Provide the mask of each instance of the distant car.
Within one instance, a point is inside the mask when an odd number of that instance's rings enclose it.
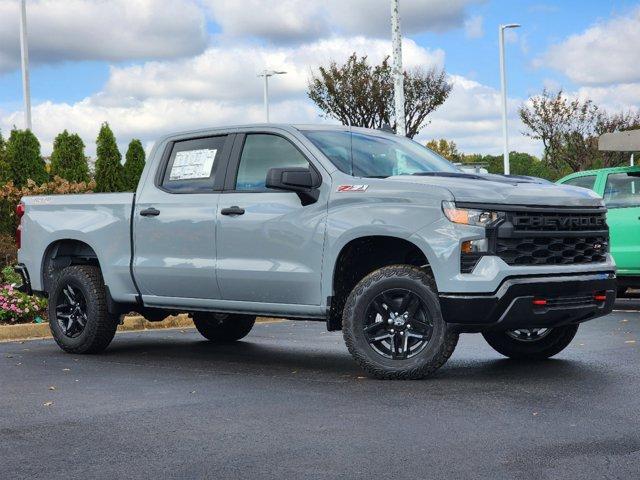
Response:
[[[640,166],[609,168],[574,173],[561,179],[556,183],[587,188],[594,191],[602,196],[608,209],[607,220],[610,230],[610,249],[618,268],[618,296],[623,295],[629,287],[640,288]]]

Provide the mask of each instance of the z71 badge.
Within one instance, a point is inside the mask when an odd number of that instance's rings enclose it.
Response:
[[[366,191],[369,185],[341,185],[337,187],[337,192],[362,192]]]

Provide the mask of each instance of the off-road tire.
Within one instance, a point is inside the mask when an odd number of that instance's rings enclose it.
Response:
[[[544,360],[554,356],[563,350],[571,343],[577,332],[579,324],[573,324],[554,328],[546,335],[538,340],[534,341],[523,341],[512,338],[505,332],[484,332],[483,336],[490,346],[499,353],[510,358],[520,360]]]
[[[61,349],[69,353],[80,354],[89,354],[101,352],[107,348],[114,336],[118,325],[119,317],[108,312],[105,286],[99,267],[87,265],[78,265],[64,268],[56,277],[49,295],[49,305],[48,309],[50,330],[54,339]],[[79,288],[86,301],[87,307],[87,322],[81,334],[73,339],[64,335],[56,317],[56,306],[63,289],[70,284],[75,288]]]
[[[455,349],[458,339],[458,332],[443,321],[435,283],[431,276],[421,269],[408,265],[390,265],[376,270],[365,277],[355,286],[347,299],[343,313],[343,335],[347,348],[355,360],[370,376],[380,379],[396,379],[400,380],[421,379],[431,375],[447,361]],[[372,299],[382,292],[394,288],[405,289],[419,296],[426,306],[433,325],[432,335],[424,349],[412,357],[404,359],[390,359],[379,354],[368,344],[363,330],[366,311]]]
[[[196,328],[201,335],[212,342],[221,343],[227,343],[236,341],[248,335],[255,323],[256,317],[251,315],[214,313],[203,313],[194,313],[193,320]]]

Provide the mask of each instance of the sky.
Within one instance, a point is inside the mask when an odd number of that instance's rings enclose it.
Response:
[[[256,76],[265,67],[289,72],[270,81],[271,122],[291,123],[329,122],[305,95],[310,73],[333,60],[343,62],[353,51],[376,62],[390,54],[390,0],[27,0],[33,129],[40,140],[43,154],[49,156],[55,136],[65,129],[81,134],[88,155],[95,155],[95,140],[101,123],[108,120],[123,151],[131,138],[140,138],[147,149],[163,134],[197,128],[264,121],[261,79]],[[444,68],[454,87],[448,100],[434,112],[416,140],[443,138],[455,141],[460,151],[467,153],[498,154],[502,150],[498,37],[499,24],[521,23],[521,29],[507,31],[506,50],[510,149],[541,154],[542,144],[523,135],[517,108],[544,88],[563,89],[571,96],[592,99],[605,110],[613,111],[640,109],[640,1],[623,0],[400,0],[404,68]],[[0,129],[6,138],[12,127],[24,128],[19,39],[19,0],[0,0]]]

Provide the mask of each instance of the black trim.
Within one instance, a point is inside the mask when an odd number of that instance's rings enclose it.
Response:
[[[155,187],[162,191],[172,194],[193,194],[220,193],[224,185],[224,175],[219,174],[226,169],[228,159],[235,141],[236,133],[220,133],[213,135],[203,135],[177,139],[168,142],[162,155],[160,163],[156,171],[154,182]],[[199,190],[189,191],[191,190],[178,191],[167,188],[163,184],[165,179],[169,161],[176,144],[187,141],[200,140],[204,140],[219,137],[225,137],[219,159],[215,162],[213,174],[213,182],[210,188]]]
[[[130,226],[129,230],[130,240],[130,257],[129,270],[133,285],[136,291],[136,304],[142,305],[142,299],[141,292],[135,278],[133,266],[135,255],[134,230],[134,219],[137,195],[134,192],[133,196],[131,212],[130,217]]]
[[[562,213],[576,213],[580,214],[587,213],[602,213],[607,211],[607,208],[603,206],[597,207],[556,206],[542,205],[533,205],[503,204],[468,202],[462,202],[456,201],[455,205],[461,208],[482,209],[498,211],[516,211],[557,213],[558,211],[562,211]]]
[[[615,274],[611,272],[599,272],[601,273],[574,275],[518,277],[505,279],[497,290],[490,294],[440,294],[440,301],[443,317],[448,323],[455,324],[463,331],[508,330],[517,328],[552,327],[573,323],[578,323],[605,315],[612,311],[616,295],[617,284]],[[542,298],[548,300],[548,306],[534,306],[532,302],[534,298]],[[595,292],[605,292],[607,300],[600,302],[592,299]]]
[[[272,131],[266,130],[257,130],[253,131],[243,132],[236,134],[237,139],[234,143],[226,168],[223,193],[282,193],[282,191],[273,189],[255,190],[236,190],[236,181],[243,149],[247,136],[257,134],[278,136],[284,139],[297,149],[301,155],[305,158],[316,177],[320,180],[320,185],[322,182],[322,176],[320,172],[306,153],[302,151],[290,137],[286,135]]]
[[[33,292],[31,282],[27,267],[21,263],[14,267],[14,272],[20,275],[22,281],[21,285],[17,287],[17,290],[32,296]]]

